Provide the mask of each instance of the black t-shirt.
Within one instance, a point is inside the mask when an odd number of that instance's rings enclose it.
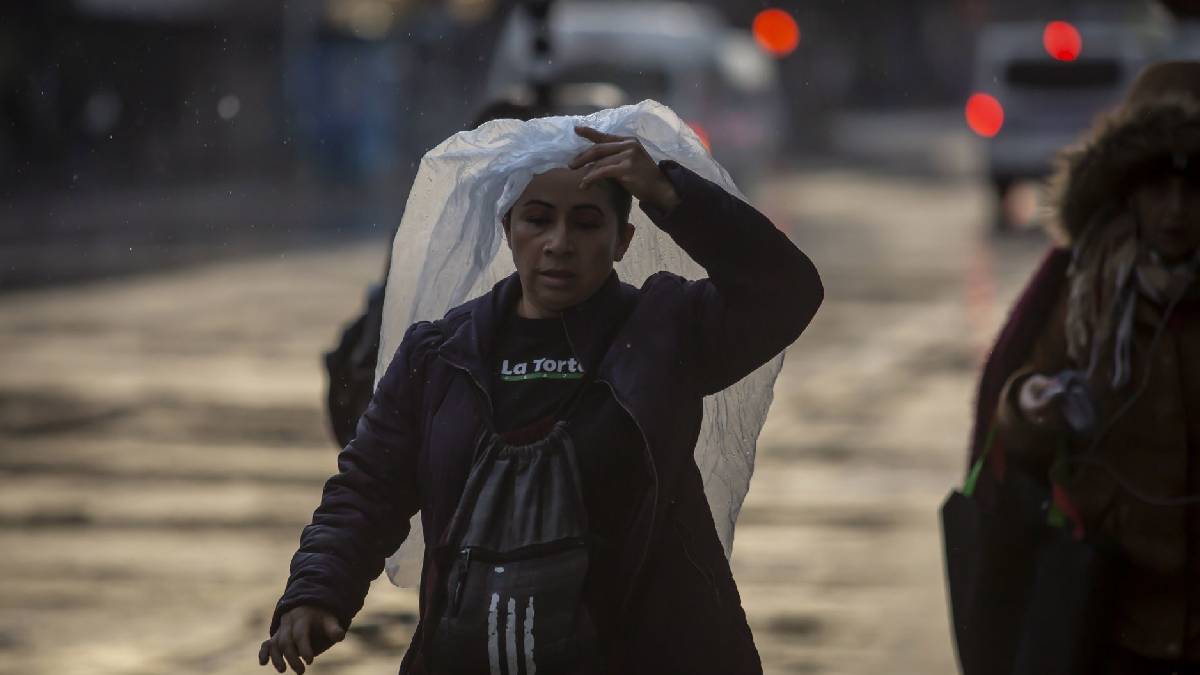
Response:
[[[494,367],[492,377],[493,424],[498,433],[512,444],[527,444],[544,437],[557,419],[568,419],[568,430],[575,445],[583,478],[585,498],[611,480],[627,479],[630,471],[643,471],[643,438],[634,421],[615,399],[608,385],[589,378],[573,351],[561,319],[529,319],[513,315],[500,328],[493,349]]]
[[[587,377],[569,342],[561,319],[528,319],[513,315],[507,318],[496,335],[493,351],[492,398],[494,427],[509,443],[527,445],[545,436],[558,418],[568,420],[567,430],[575,446],[591,533],[602,543],[595,551],[595,563],[587,591],[602,634],[612,627],[614,604],[622,595],[623,583],[613,576],[619,556],[622,536],[628,529],[650,479],[644,458],[644,439],[634,420],[617,401],[608,385]]]
[[[583,367],[575,358],[561,319],[529,319],[514,315],[506,320],[496,338],[493,350],[494,366],[492,377],[493,422],[498,433],[506,435],[546,420],[552,420],[584,381]],[[511,442],[531,442],[518,438]]]

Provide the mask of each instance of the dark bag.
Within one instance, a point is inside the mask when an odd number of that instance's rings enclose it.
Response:
[[[574,447],[561,420],[545,439],[529,445],[513,446],[491,431],[485,436],[438,555],[450,568],[445,589],[445,603],[433,641],[431,661],[436,672],[457,675],[542,673],[546,675],[586,671],[598,659],[595,628],[584,604],[583,592],[590,561],[590,545]]]
[[[336,349],[323,355],[328,378],[327,408],[331,429],[339,446],[345,447],[354,437],[358,420],[365,411],[373,395],[375,370],[377,362],[384,300],[384,285],[377,285],[370,288],[364,312],[345,328]]]
[[[1107,622],[1114,556],[1071,525],[1055,506],[1050,487],[1016,471],[1007,471],[1003,480],[991,481],[989,504],[982,504],[975,491],[989,452],[985,448],[960,491],[952,491],[941,508],[946,576],[954,637],[962,675],[1010,675],[1038,673],[1061,675],[1094,675]]]

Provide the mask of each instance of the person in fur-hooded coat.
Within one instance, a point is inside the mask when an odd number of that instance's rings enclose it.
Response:
[[[1144,70],[1119,109],[1102,120],[1080,145],[1065,151],[1051,187],[1056,200],[1052,231],[1059,245],[1047,255],[1015,306],[984,369],[980,384],[972,458],[977,460],[990,429],[996,431],[989,461],[993,477],[1016,469],[1055,484],[1057,505],[1091,535],[1114,545],[1120,564],[1108,640],[1110,673],[1200,672],[1200,498],[1200,422],[1200,210],[1200,62],[1167,62]]]

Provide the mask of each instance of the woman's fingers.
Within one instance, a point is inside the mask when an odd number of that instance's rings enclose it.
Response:
[[[1031,386],[1033,398],[1038,404],[1045,405],[1049,404],[1052,400],[1062,393],[1062,387],[1056,379],[1038,375],[1031,379]]]
[[[576,134],[592,142],[593,145],[580,152],[568,165],[571,169],[576,169],[611,155],[627,150],[634,150],[640,148],[640,143],[636,138],[624,137],[606,133],[584,126],[575,126]]]
[[[618,141],[593,145],[576,155],[567,166],[572,169],[580,168],[614,155],[626,152],[632,153],[641,148],[637,140],[620,140]]]
[[[1056,379],[1038,374],[1034,374],[1029,376],[1021,387],[1018,398],[1020,407],[1024,415],[1033,422],[1040,424],[1044,424],[1049,421],[1049,416],[1053,409],[1053,402],[1058,395],[1062,393],[1062,389]]]
[[[270,645],[269,652],[269,657],[272,664],[278,673],[284,673],[286,669],[278,637],[278,631],[269,641]]]
[[[668,210],[678,203],[679,198],[670,182],[663,174],[658,165],[636,138],[621,137],[580,126],[575,128],[577,134],[596,143],[577,155],[568,165],[571,169],[588,168],[579,186],[584,188],[598,180],[609,178],[615,179],[634,197],[644,203]]]
[[[580,188],[585,189],[592,183],[605,178],[612,178],[616,179],[629,173],[632,168],[632,158],[629,153],[620,153],[592,163],[589,170],[580,181]]]
[[[326,636],[332,644],[342,641],[345,637],[346,633],[336,618],[330,614],[326,614],[323,619],[323,625]]]
[[[269,639],[265,642],[260,650],[260,663],[265,666],[264,651],[278,673],[286,672],[286,667],[282,654],[281,643],[290,634],[291,622],[291,616],[286,612],[281,618],[279,626]]]
[[[298,655],[307,664],[311,664],[314,657],[310,637],[310,631],[313,627],[310,622],[309,617],[306,615],[299,618],[293,627],[292,634],[292,641],[296,646]]]
[[[289,666],[299,675],[305,672],[307,664],[311,664],[317,656],[313,647],[313,631],[320,631],[332,644],[344,639],[345,631],[332,614],[314,607],[298,607],[284,613],[274,634],[260,646],[259,659],[260,665],[266,665],[268,659],[279,673],[285,673]]]
[[[609,134],[587,126],[577,125],[575,129],[576,134],[595,143],[605,143],[623,140],[627,140],[625,137]]]
[[[283,646],[283,657],[297,675],[302,675],[305,671],[305,665],[298,655],[295,639],[285,639]]]
[[[1028,377],[1021,390],[1021,400],[1023,404],[1029,407],[1033,407],[1041,403],[1046,385],[1045,378],[1037,374],[1033,374]]]

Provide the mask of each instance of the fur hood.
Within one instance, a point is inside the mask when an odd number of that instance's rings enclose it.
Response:
[[[1200,61],[1166,61],[1151,65],[1141,72],[1119,108],[1103,117],[1081,143],[1062,152],[1049,185],[1053,215],[1049,223],[1050,234],[1063,246],[1074,245],[1093,221],[1106,221],[1123,210],[1124,203],[1140,172],[1160,161],[1179,156],[1200,160]]]
[[[1171,93],[1137,104],[1127,104],[1104,117],[1080,144],[1066,149],[1060,154],[1056,171],[1049,184],[1053,214],[1049,226],[1052,236],[1063,245],[1072,245],[1093,221],[1120,209],[1137,174],[1153,163],[1180,154],[1190,157],[1200,157],[1200,100],[1183,93]]]

